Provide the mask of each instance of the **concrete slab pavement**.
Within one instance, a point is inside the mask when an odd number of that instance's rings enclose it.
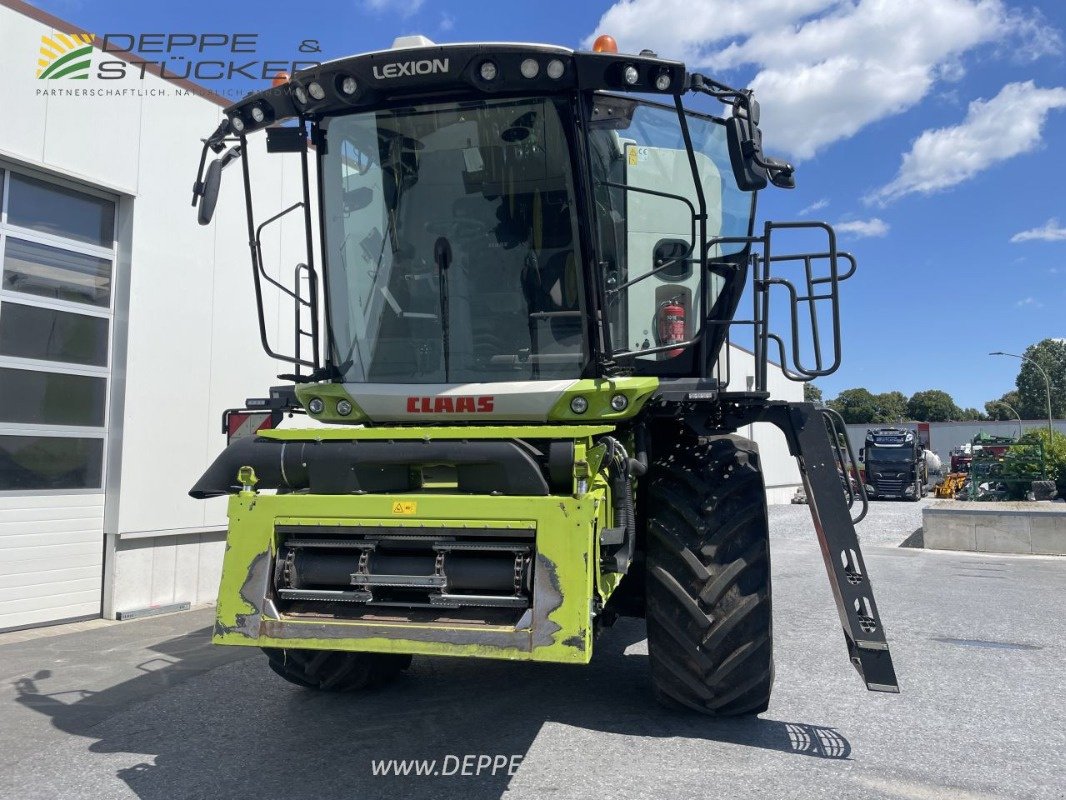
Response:
[[[659,709],[650,696],[643,625],[624,620],[598,640],[596,657],[588,668],[420,658],[400,681],[379,691],[341,696],[308,692],[279,680],[255,650],[213,647],[207,642],[211,613],[204,610],[0,644],[0,798],[94,798],[259,798],[558,798],[950,798],[1063,798],[1066,715],[1061,687],[1066,683],[1066,561],[1057,558],[926,551],[895,546],[920,525],[920,505],[877,503],[860,530],[875,592],[893,650],[903,694],[869,694],[846,660],[841,633],[806,507],[776,507],[772,512],[777,680],[770,710],[757,719],[717,720]],[[520,756],[516,775],[375,776],[375,760],[444,758],[471,754]]]

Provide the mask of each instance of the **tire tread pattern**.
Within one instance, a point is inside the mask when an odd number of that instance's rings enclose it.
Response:
[[[411,655],[314,650],[262,648],[271,670],[287,681],[302,687],[335,692],[351,691],[380,686],[392,680],[411,663]]]
[[[681,439],[651,466],[647,489],[647,593],[646,602],[650,664],[656,696],[666,705],[690,708],[706,714],[729,716],[757,714],[767,709],[773,680],[772,627],[768,521],[765,493],[756,444],[737,435],[706,437],[698,445]]]

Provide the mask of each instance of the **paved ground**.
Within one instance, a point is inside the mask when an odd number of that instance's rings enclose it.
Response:
[[[0,637],[0,798],[140,798],[156,800],[183,798],[499,798],[903,798],[1061,798],[1066,796],[1066,718],[1064,650],[1066,559],[933,552],[896,547],[920,525],[919,505],[879,502],[861,528],[867,560],[902,684],[902,695],[868,694],[849,665],[805,506],[773,508],[777,682],[770,710],[758,720],[717,721],[660,710],[649,698],[642,626],[621,623],[601,640],[592,666],[581,668],[421,659],[399,683],[370,695],[330,696],[306,692],[274,678],[256,652],[208,645],[209,610],[20,640]],[[516,775],[384,778],[372,775],[371,759],[444,759],[468,754],[522,756]]]

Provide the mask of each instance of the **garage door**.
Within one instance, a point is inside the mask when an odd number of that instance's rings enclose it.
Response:
[[[0,630],[97,615],[101,604],[105,451],[109,400],[116,201],[113,197],[15,168],[1,168],[2,202],[0,209],[0,390]]]

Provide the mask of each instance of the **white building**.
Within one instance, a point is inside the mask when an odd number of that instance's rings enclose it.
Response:
[[[224,182],[214,226],[198,227],[189,197],[202,138],[218,126],[224,99],[188,94],[189,84],[168,82],[149,72],[125,95],[102,96],[84,91],[104,88],[95,77],[80,81],[40,80],[35,76],[42,37],[80,29],[16,0],[0,2],[0,106],[8,110],[0,130],[0,257],[3,267],[0,289],[0,630],[213,600],[217,589],[225,529],[225,500],[193,501],[186,492],[225,444],[219,425],[223,410],[265,393],[281,369],[260,351],[239,180]],[[265,153],[264,137],[254,137],[249,154],[262,219],[301,198],[298,156]],[[758,425],[771,501],[786,502],[799,479],[780,433]],[[277,226],[270,243],[286,270],[303,258],[301,221],[294,219]],[[771,376],[776,397],[799,399],[803,391],[777,373]],[[750,354],[733,352],[734,387],[752,373]]]

